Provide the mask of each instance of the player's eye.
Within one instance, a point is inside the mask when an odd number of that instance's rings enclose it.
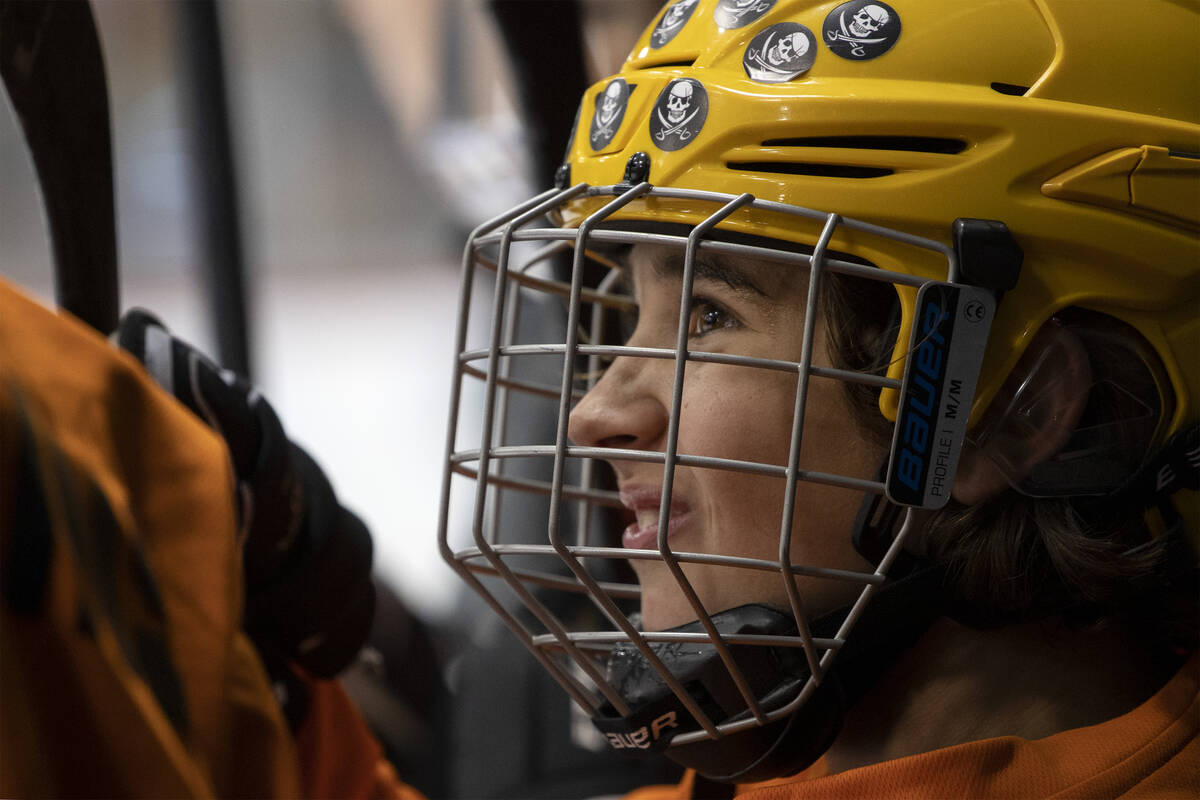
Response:
[[[736,327],[738,323],[737,318],[721,304],[700,295],[693,298],[689,323],[689,336],[696,337],[701,337],[719,330]]]

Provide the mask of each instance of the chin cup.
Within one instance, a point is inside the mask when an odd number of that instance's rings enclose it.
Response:
[[[668,747],[672,739],[681,734],[701,729],[642,652],[630,643],[615,644],[608,661],[608,676],[615,689],[627,700],[634,713],[622,718],[607,703],[593,722],[615,748],[633,754],[664,751],[669,758],[714,780],[759,780],[803,769],[821,756],[838,731],[843,710],[842,696],[836,679],[824,682],[798,713],[770,724],[690,744]],[[692,696],[710,719],[723,723],[734,723],[752,716],[713,644],[686,642],[652,642],[649,647]],[[803,648],[793,647],[732,644],[728,647],[765,713],[773,712],[795,698],[810,675]],[[754,603],[725,611],[711,617],[718,631],[727,638],[749,635],[796,636],[796,627],[790,612]],[[674,628],[670,632],[697,634],[705,632],[698,621]],[[778,746],[787,739],[788,748]]]
[[[630,706],[630,714],[622,718],[607,702],[592,720],[614,749],[633,756],[660,753],[712,780],[752,782],[794,774],[813,764],[833,743],[847,711],[924,632],[941,613],[943,569],[927,566],[882,588],[858,620],[855,637],[842,647],[835,663],[796,712],[776,721],[684,745],[671,744],[679,735],[703,730],[656,669],[633,644],[614,645],[607,664],[608,679]],[[724,726],[753,718],[714,644],[670,641],[649,643],[649,647],[713,722]],[[811,675],[803,648],[796,646],[729,644],[729,650],[763,710],[767,715],[793,701],[805,688]],[[752,635],[789,637],[799,644],[794,617],[786,610],[752,603],[711,616],[718,633],[730,638]],[[844,608],[813,621],[810,632],[814,638],[834,639],[849,610]],[[697,621],[669,630],[693,635],[705,632]]]

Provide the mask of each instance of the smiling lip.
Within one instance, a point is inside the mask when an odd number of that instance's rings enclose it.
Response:
[[[622,537],[623,547],[631,549],[657,549],[658,523],[661,506],[661,488],[650,486],[630,486],[620,489],[620,500],[625,507],[636,514],[636,519],[626,527]],[[681,527],[687,523],[691,516],[688,504],[673,496],[671,504],[667,535],[673,537]]]

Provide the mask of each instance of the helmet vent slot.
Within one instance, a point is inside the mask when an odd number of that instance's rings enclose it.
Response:
[[[729,169],[768,173],[861,179],[881,177],[894,174],[894,170],[889,168],[839,164],[822,164],[816,163],[748,161],[744,162],[727,162]]]
[[[1030,87],[1000,82],[992,82],[990,85],[993,90],[1002,94],[1016,96],[1023,96],[1029,91]]]
[[[853,149],[922,152],[954,155],[962,152],[969,146],[966,141],[959,139],[936,137],[912,136],[864,136],[838,136],[783,138],[767,140],[761,143],[765,147],[820,147]]]
[[[637,65],[637,69],[669,68],[672,67],[689,68],[694,65],[696,59],[686,59],[682,60],[674,60],[658,62],[650,61],[642,62]]]

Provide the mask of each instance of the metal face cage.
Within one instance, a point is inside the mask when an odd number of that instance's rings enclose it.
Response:
[[[790,563],[795,488],[802,481],[839,486],[874,496],[886,493],[883,481],[799,469],[808,384],[811,376],[903,391],[902,380],[812,364],[814,333],[822,275],[836,273],[917,288],[958,284],[955,251],[939,242],[823,212],[742,196],[640,185],[577,186],[547,191],[474,229],[465,247],[439,521],[439,546],[447,563],[476,591],[588,715],[631,714],[630,705],[606,675],[605,660],[613,645],[637,648],[694,719],[671,739],[670,746],[689,744],[782,719],[797,710],[814,691],[895,560],[913,523],[911,509],[873,573]],[[787,262],[810,272],[800,361],[794,362],[689,350],[689,313],[697,254],[701,251]],[[709,362],[795,374],[797,391],[787,464],[769,464],[677,452],[682,397],[688,362]],[[673,550],[666,534],[676,466],[750,473],[786,482],[777,561]],[[572,407],[596,382],[603,360],[619,357],[673,360],[674,380],[664,452],[580,446],[568,440],[567,423]],[[675,348],[636,347],[603,342],[604,314],[632,306],[632,299],[619,293],[616,265],[598,267],[593,257],[597,249],[643,242],[679,247],[684,253],[680,318]],[[795,636],[721,634],[680,566],[690,563],[722,566],[777,573],[787,592]],[[623,549],[597,515],[621,504],[596,462],[607,458],[664,465],[657,549]],[[715,719],[663,663],[655,646],[666,641],[714,648],[748,710],[736,720]],[[668,569],[699,619],[698,632],[642,630],[636,608],[639,586],[620,572],[631,559],[660,560]],[[838,227],[931,250],[945,258],[945,283],[843,260],[826,251]],[[815,221],[823,228],[811,255],[713,239],[713,229],[741,208]],[[731,647],[800,647],[812,675],[786,701],[764,704],[746,680]],[[684,236],[626,230],[602,225],[632,202],[655,198],[711,205],[716,210]],[[815,637],[795,579],[802,576],[850,582],[862,586],[833,637]],[[542,402],[541,418],[555,421],[552,444],[516,442],[512,432],[522,398]],[[468,347],[468,323],[479,274],[494,278],[486,345]],[[483,383],[482,423],[478,441],[459,443],[464,384]],[[450,521],[454,488],[473,485],[470,547],[455,547]],[[555,305],[563,334],[559,341],[521,341],[529,307],[546,314],[547,301]],[[594,199],[601,206],[573,229],[544,226],[544,220],[568,203]],[[506,521],[506,496],[548,498],[522,521]],[[554,273],[568,258],[572,261],[569,281]],[[561,592],[577,599],[571,610],[556,598]],[[562,371],[545,378],[549,363]]]

